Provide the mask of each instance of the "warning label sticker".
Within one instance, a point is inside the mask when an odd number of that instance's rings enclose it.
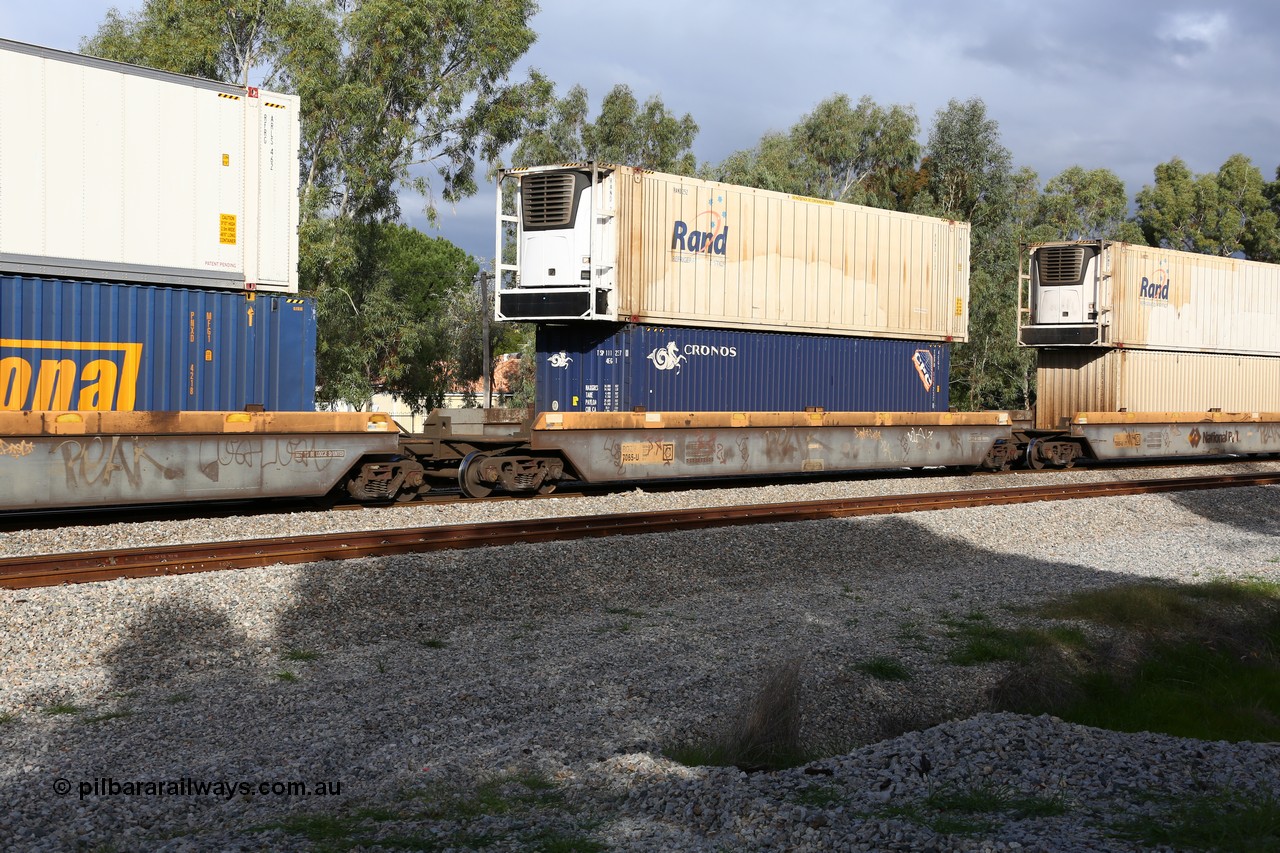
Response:
[[[222,244],[233,245],[237,244],[237,223],[235,214],[220,214],[220,238],[219,242]]]

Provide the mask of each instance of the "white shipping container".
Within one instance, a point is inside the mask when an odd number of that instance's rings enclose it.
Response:
[[[809,198],[620,166],[571,164],[512,170],[503,175],[518,182],[514,215],[504,211],[500,181],[498,257],[503,257],[506,237],[516,240],[516,263],[502,266],[496,305],[497,319],[541,322],[577,319],[946,341],[966,341],[968,316],[969,224]]]
[[[1280,265],[1118,243],[1092,241],[1084,242],[1038,244],[1030,247],[1029,304],[1024,305],[1019,341],[1030,346],[1078,345],[1225,353],[1280,355]]]
[[[1207,412],[1215,409],[1225,412],[1280,412],[1280,357],[1129,349],[1056,348],[1039,351],[1037,378],[1036,427],[1042,429],[1057,429],[1081,412]]]
[[[0,274],[284,291],[297,292],[299,98],[98,59],[0,39]]]

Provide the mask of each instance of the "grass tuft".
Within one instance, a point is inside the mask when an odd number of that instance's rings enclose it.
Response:
[[[849,798],[840,789],[831,785],[819,785],[798,790],[791,798],[795,803],[815,808],[826,808],[846,802]]]
[[[59,702],[44,708],[43,713],[50,715],[68,715],[81,713],[81,709],[76,705],[66,702]]]
[[[677,744],[665,751],[668,758],[689,766],[734,766],[747,771],[774,770],[798,766],[814,759],[814,755],[802,748],[800,741],[801,707],[801,659],[787,660],[766,672],[758,690],[744,700],[728,729],[720,738],[706,742]]]
[[[999,785],[988,782],[980,782],[967,787],[944,787],[930,793],[923,801],[924,807],[941,812],[955,812],[967,814],[1000,813],[1009,814],[1018,819],[1034,817],[1061,816],[1069,810],[1064,796],[1045,797],[1018,793],[1008,785]]]
[[[282,656],[284,660],[295,662],[309,662],[317,660],[321,657],[320,653],[313,650],[301,649],[294,648],[286,650]]]
[[[1003,628],[984,621],[968,621],[950,626],[950,635],[962,643],[948,655],[948,660],[952,663],[963,666],[1005,661],[1012,662],[1026,662],[1034,649],[1070,647],[1081,647],[1087,642],[1079,629],[1060,627],[1047,629],[1031,628]]]
[[[1192,586],[1132,585],[1077,594],[1042,607],[1039,615],[1094,623],[1108,630],[1108,639],[1089,643],[1081,631],[1064,643],[1061,632],[1052,642],[1045,642],[1023,629],[1003,632],[1001,659],[1017,662],[991,695],[994,707],[1026,713],[1050,713],[1069,721],[1121,731],[1153,731],[1206,740],[1280,741],[1280,586],[1269,581],[1215,581]],[[953,660],[976,657],[973,648],[987,649],[970,639]]]
[[[525,814],[537,809],[561,809],[565,807],[563,793],[553,781],[536,773],[506,774],[486,780],[471,790],[459,792],[435,785],[405,793],[400,809],[365,808],[337,814],[330,813],[296,815],[270,827],[304,837],[319,851],[345,851],[358,848],[433,851],[451,849],[483,849],[504,839],[475,830],[472,820],[509,813]],[[552,853],[593,853],[605,849],[603,845],[584,837],[549,830],[518,835],[519,849]],[[386,833],[379,825],[394,822],[410,822],[420,824],[425,821],[443,824],[427,837]]]
[[[894,659],[886,657],[874,657],[856,664],[855,669],[870,677],[885,681],[909,681],[913,679],[911,671],[902,663]]]
[[[1171,800],[1160,814],[1124,822],[1113,827],[1114,834],[1144,845],[1188,849],[1234,851],[1238,853],[1260,853],[1280,849],[1280,799],[1271,794],[1246,794],[1228,791],[1204,796]]]
[[[1061,795],[1046,797],[1020,793],[1008,786],[984,781],[963,787],[950,785],[931,792],[920,801],[888,807],[880,811],[881,815],[901,818],[927,827],[940,834],[949,835],[968,835],[992,832],[1000,823],[991,817],[998,815],[1014,819],[1059,816],[1068,813],[1069,807],[1065,797]]]
[[[104,712],[104,713],[83,718],[83,723],[96,723],[109,721],[115,719],[121,719],[128,718],[133,716],[133,712],[128,710],[120,710],[118,711]]]
[[[288,683],[293,683],[299,680],[297,675],[291,671],[286,670],[277,673],[276,677],[281,681]]]

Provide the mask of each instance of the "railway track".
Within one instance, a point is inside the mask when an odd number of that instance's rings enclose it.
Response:
[[[1114,481],[930,493],[816,501],[553,518],[342,533],[93,552],[0,558],[0,586],[15,589],[72,583],[155,576],[445,550],[766,523],[774,523],[1059,500],[1280,484],[1280,472],[1129,481]]]
[[[70,510],[63,508],[52,511],[32,510],[0,513],[0,533],[32,529],[40,530],[59,529],[72,524],[79,526],[97,526],[127,522],[135,523],[181,521],[193,519],[280,515],[308,512],[378,511],[384,505],[319,499],[281,499],[270,501],[235,501],[178,503]],[[636,486],[629,484],[623,488],[577,484],[546,495],[516,496],[498,493],[484,499],[464,498],[459,490],[441,490],[407,504],[393,503],[384,506],[395,507],[467,502],[530,501],[604,495],[612,492],[633,490]],[[700,490],[733,489],[790,482],[786,477],[731,477],[700,481],[695,485],[677,480],[648,482],[644,487],[647,492],[676,492],[696,488]],[[1184,467],[1193,464],[1206,470],[1242,462],[1238,456],[1194,461],[1178,460],[1137,465],[1118,463],[1098,463],[1062,471],[1137,471]],[[884,478],[886,471],[868,471],[796,476],[793,480],[806,482],[872,480]],[[965,472],[966,476],[997,479],[1052,475],[1061,471],[1014,468],[1008,470]],[[915,470],[914,477],[949,477],[958,474],[953,468]]]

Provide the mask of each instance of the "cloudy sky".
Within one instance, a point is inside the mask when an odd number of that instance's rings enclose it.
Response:
[[[1123,179],[1131,196],[1152,179],[1153,166],[1179,155],[1197,172],[1216,170],[1232,153],[1243,152],[1271,179],[1280,160],[1280,4],[1269,0],[1071,0],[879,0],[798,0],[794,3],[759,0],[610,2],[606,0],[544,0],[533,24],[540,36],[525,60],[557,82],[561,94],[576,82],[586,86],[595,103],[616,83],[627,83],[641,100],[658,93],[672,112],[691,113],[701,128],[694,150],[699,160],[716,162],[738,149],[750,147],[768,130],[785,130],[823,99],[835,93],[915,106],[926,137],[934,114],[951,99],[983,98],[1018,166],[1033,167],[1044,182],[1071,165],[1111,169]],[[74,0],[21,3],[0,3],[0,36],[73,51],[97,26],[112,3]],[[439,232],[478,256],[492,256],[492,193],[482,195],[442,214]],[[416,200],[405,199],[405,215],[424,230]],[[131,11],[142,3],[120,0],[118,8]]]

